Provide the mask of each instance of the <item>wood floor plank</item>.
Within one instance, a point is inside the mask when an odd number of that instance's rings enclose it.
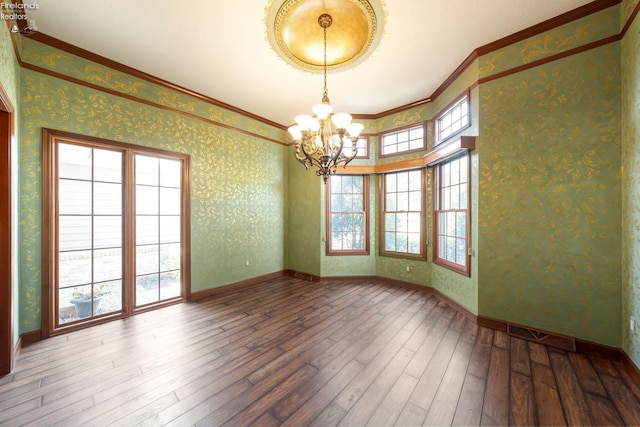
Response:
[[[389,341],[385,347],[385,351],[379,351],[373,359],[369,363],[365,364],[365,368],[356,375],[335,399],[334,403],[344,409],[345,412],[349,411],[367,389],[376,379],[386,366],[393,358],[398,350],[408,338],[411,332],[400,330],[393,339]],[[362,363],[358,358],[353,359]],[[377,342],[374,348],[377,348]]]
[[[448,425],[452,424],[459,401],[468,365],[474,342],[476,337],[477,329],[471,322],[466,322],[467,326],[465,327],[461,336],[451,357],[445,373],[435,395],[425,421],[426,425]]]
[[[582,387],[583,391],[600,395],[606,397],[607,395],[606,391],[601,381],[591,363],[588,357],[582,354],[570,353],[568,355],[571,362]]]
[[[602,381],[621,417],[625,424],[631,426],[640,426],[640,404],[624,382],[618,376],[604,375],[600,375]]]
[[[595,425],[602,426],[634,425],[632,424],[624,423],[615,407],[609,399],[600,395],[586,393],[585,396],[590,407],[594,409],[591,411]]]
[[[498,425],[503,426],[509,424],[509,376],[510,372],[509,367],[509,350],[498,346],[493,346],[491,353],[491,357],[487,381],[485,388],[485,395],[481,425]],[[504,346],[504,341],[500,343]]]
[[[564,411],[568,424],[573,425],[590,425],[594,424],[590,409],[586,401],[578,379],[566,353],[558,351],[551,351],[549,355],[559,393],[562,397]]]
[[[494,331],[486,328],[480,328],[469,363],[468,373],[482,379],[486,379],[488,374],[490,362],[492,345],[494,336]]]
[[[531,377],[512,370],[510,374],[510,413],[509,424],[513,426],[530,426],[538,424],[535,411],[534,388]]]
[[[398,351],[381,373],[377,376],[376,381],[371,384],[362,394],[350,409],[338,425],[346,426],[353,425],[365,425],[369,419],[394,385],[413,355],[411,351],[400,346],[392,350]]]
[[[510,344],[511,354],[511,371],[527,376],[531,375],[530,363],[529,348],[526,341],[518,338],[511,338]]]
[[[545,426],[561,426],[567,424],[563,411],[562,403],[554,374],[550,366],[534,363],[531,364],[536,406],[535,413],[537,417],[539,424]]]
[[[429,328],[429,332],[420,346],[415,353],[414,359],[409,364],[405,372],[417,378],[420,378],[432,359],[441,341],[449,328],[450,323],[450,319],[443,317],[434,318],[435,325]],[[445,312],[442,309],[440,317]],[[428,410],[428,408],[424,408],[423,409]]]
[[[305,425],[310,425],[315,419],[317,423],[328,415],[319,415],[328,407],[339,408],[336,404],[331,403],[334,399],[362,370],[364,366],[359,362],[352,360],[322,387],[307,400],[294,412],[290,415],[291,411],[291,407],[286,401],[280,405],[274,407],[273,411],[279,421],[282,421],[283,426],[294,427]],[[339,412],[346,413],[341,407]]]
[[[21,348],[12,374],[0,378],[0,426],[162,426],[207,425],[250,426],[415,425],[490,425],[640,424],[640,383],[635,369],[618,362],[553,349],[479,326],[456,310],[429,288],[406,288],[375,279],[312,282],[288,277],[276,277],[239,291],[219,295],[193,303],[179,304],[51,338]]]
[[[467,372],[458,402],[452,423],[453,426],[471,426],[480,425],[481,421],[485,390],[485,381],[482,379],[468,373]]]
[[[529,353],[531,362],[537,363],[546,366],[550,367],[550,363],[546,347],[538,343],[532,342],[528,342]]]
[[[368,420],[366,424],[376,426],[389,426],[393,425],[403,409],[408,402],[410,396],[418,381],[418,379],[403,372],[391,389],[374,411],[372,416]]]
[[[451,329],[447,331],[442,339],[428,365],[422,374],[418,383],[411,396],[410,401],[419,406],[428,412],[439,388],[457,344],[460,337],[460,332]]]

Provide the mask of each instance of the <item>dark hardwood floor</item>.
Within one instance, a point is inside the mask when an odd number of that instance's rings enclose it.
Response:
[[[134,426],[205,426],[458,425],[640,425],[640,384],[635,383],[629,366],[594,357],[557,350],[480,327],[430,292],[396,287],[379,282],[311,282],[285,277],[267,281],[255,288],[191,304],[182,304],[42,341],[21,349],[13,374],[0,378],[0,424],[14,426]]]

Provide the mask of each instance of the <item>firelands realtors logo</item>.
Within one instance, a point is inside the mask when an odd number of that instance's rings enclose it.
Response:
[[[25,35],[32,34],[38,30],[35,24],[35,19],[27,19],[27,11],[34,11],[39,9],[39,3],[22,3],[0,2],[0,20],[12,21],[11,30],[14,33],[19,33]]]

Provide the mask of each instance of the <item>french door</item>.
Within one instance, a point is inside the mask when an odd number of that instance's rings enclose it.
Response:
[[[183,301],[187,298],[189,273],[188,156],[126,144],[54,131],[45,130],[43,135],[44,147],[43,188],[46,192],[43,203],[44,223],[43,267],[46,275],[43,295],[48,297],[43,311],[47,316],[45,330],[51,334],[127,316],[136,312]]]

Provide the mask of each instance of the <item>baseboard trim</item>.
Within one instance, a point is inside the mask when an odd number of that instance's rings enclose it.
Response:
[[[215,296],[219,296],[244,290],[252,287],[264,281],[280,277],[291,275],[289,270],[284,270],[264,275],[229,284],[213,288],[206,289],[201,291],[192,292],[189,302],[194,302]]]
[[[622,350],[623,364],[629,367],[628,371],[630,375],[634,375],[636,380],[635,382],[636,384],[640,384],[640,367],[637,366],[633,360],[626,352],[627,351]]]
[[[433,293],[447,304],[463,314],[467,318],[477,324],[477,314],[473,312],[464,306],[457,302],[447,295],[429,285],[422,285],[410,282],[403,281],[395,279],[377,276],[373,276],[378,280],[385,282],[389,284],[414,290],[427,290]]]
[[[542,344],[547,345],[565,350],[601,357],[610,360],[620,362],[624,361],[623,352],[621,349],[569,336],[524,325],[484,316],[478,316],[478,325],[503,332],[509,333],[509,325],[519,328],[529,330],[549,335],[562,340],[573,340],[575,343],[575,349],[558,345],[553,342],[539,342]],[[513,335],[519,338],[524,338],[519,335]]]
[[[42,334],[41,330],[36,330],[21,334],[19,337],[14,350],[14,354],[17,355],[22,348],[34,343],[42,340]]]

